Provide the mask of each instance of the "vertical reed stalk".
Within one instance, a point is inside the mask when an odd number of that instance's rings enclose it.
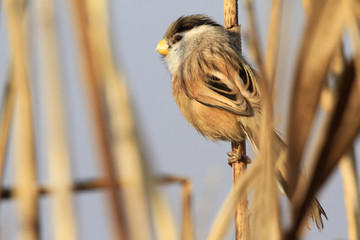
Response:
[[[20,226],[19,239],[34,240],[39,238],[38,226],[38,213],[36,172],[35,153],[34,132],[33,128],[32,109],[32,100],[29,86],[28,65],[28,51],[26,39],[27,39],[27,20],[26,1],[20,0],[7,0],[5,3],[11,48],[12,52],[13,66],[13,77],[14,89],[17,93],[17,100],[15,110],[15,131],[14,135],[16,148],[15,153],[15,171],[16,193],[19,211]]]
[[[264,66],[264,71],[265,77],[268,81],[269,90],[270,94],[270,97],[272,97],[274,93],[274,89],[276,73],[277,63],[279,51],[281,26],[282,14],[283,0],[273,0],[269,24],[267,45]]]
[[[250,228],[249,221],[248,202],[246,194],[242,195],[235,203],[235,232],[236,240],[245,240],[250,239]],[[233,182],[234,187],[238,185],[242,181],[243,175],[246,171],[248,165],[244,162],[237,162],[232,164]],[[238,151],[241,156],[245,155],[245,140],[238,145],[239,146],[232,145],[232,151]]]
[[[99,79],[97,79],[99,69],[94,63],[94,57],[91,53],[91,48],[89,40],[89,34],[87,30],[87,24],[86,2],[83,0],[71,0],[72,7],[74,12],[74,19],[76,24],[79,41],[78,45],[80,49],[80,55],[82,62],[84,72],[85,86],[90,104],[92,116],[94,123],[96,138],[98,141],[97,146],[99,147],[100,155],[100,163],[102,167],[105,178],[109,182],[109,187],[107,192],[112,218],[113,228],[115,233],[116,239],[128,239],[128,234],[125,225],[124,213],[122,207],[121,199],[117,188],[115,168],[112,155],[110,142],[108,136],[107,122],[105,116],[104,104],[100,90]]]
[[[160,184],[177,183],[181,184],[181,205],[182,209],[181,232],[181,239],[186,240],[190,240],[194,239],[194,225],[192,209],[192,185],[191,181],[186,178],[178,176],[163,176],[165,177],[160,177],[158,181]]]
[[[182,203],[182,239],[185,240],[193,240],[194,238],[194,224],[192,216],[193,216],[192,209],[192,200],[191,196],[192,192],[192,185],[190,181],[186,179],[182,182],[182,189],[181,193]]]
[[[9,133],[13,116],[14,109],[16,96],[16,92],[14,88],[13,77],[13,67],[10,67],[9,71],[9,75],[7,85],[7,87],[5,91],[4,102],[2,110],[0,126],[0,192],[1,194],[2,187],[3,177],[5,165],[6,152],[8,144],[9,138]]]
[[[249,223],[248,203],[246,194],[238,200],[235,204],[235,232],[236,240],[244,240],[250,238]],[[224,0],[224,9],[225,29],[231,33],[234,37],[235,45],[241,53],[241,37],[240,28],[238,28],[238,5],[237,0]],[[237,162],[232,164],[233,179],[233,186],[235,187],[240,182],[242,175],[246,172],[247,164],[243,161],[241,162]],[[245,140],[237,145],[232,143],[232,151],[237,151],[241,156],[246,154]]]
[[[250,37],[249,45],[249,49],[253,56],[255,61],[257,64],[260,70],[262,70],[263,66],[263,59],[261,55],[261,52],[259,42],[259,36],[256,22],[254,10],[253,5],[253,0],[244,0],[244,2],[248,18],[249,24],[249,39]]]
[[[44,89],[42,97],[44,103],[45,123],[45,131],[47,134],[47,143],[46,154],[48,161],[48,165],[50,184],[52,191],[51,199],[52,201],[52,214],[54,234],[54,239],[59,240],[65,239],[72,240],[76,240],[76,227],[72,202],[72,187],[69,155],[66,142],[66,127],[64,121],[63,95],[61,81],[61,76],[59,68],[58,53],[57,51],[58,47],[54,21],[54,2],[51,0],[35,0],[35,14],[34,14],[36,25],[35,25],[37,49],[38,68],[40,82]]]
[[[212,240],[224,239],[225,237],[231,221],[233,218],[234,210],[236,206],[236,202],[244,196],[246,196],[247,192],[257,184],[259,179],[259,171],[261,171],[262,166],[259,161],[255,161],[251,168],[242,175],[241,181],[236,184],[233,189],[227,197],[222,205],[222,206],[212,225],[210,232],[207,239]]]
[[[106,1],[98,1],[86,0],[88,21],[87,28],[91,54],[93,57],[94,64],[97,68],[97,78],[99,81],[99,87],[102,91],[104,98],[105,110],[108,117],[108,128],[111,133],[109,136],[112,154],[114,158],[116,170],[120,180],[128,183],[121,190],[121,196],[127,227],[129,239],[151,239],[151,229],[149,203],[149,196],[146,187],[149,187],[151,181],[144,159],[136,133],[136,127],[130,101],[126,82],[120,71],[117,69],[112,52],[109,30],[111,26],[108,22],[109,18],[108,13],[108,6]],[[138,230],[141,225],[141,231]]]

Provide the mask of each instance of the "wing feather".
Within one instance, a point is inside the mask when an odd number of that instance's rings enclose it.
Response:
[[[196,52],[188,57],[183,66],[181,74],[182,81],[186,94],[197,101],[207,106],[222,109],[231,112],[237,115],[246,116],[251,116],[253,112],[251,103],[255,103],[259,94],[255,82],[255,77],[252,70],[239,55],[239,54],[230,47],[227,49],[231,56],[228,56],[214,48],[206,48],[202,53]]]

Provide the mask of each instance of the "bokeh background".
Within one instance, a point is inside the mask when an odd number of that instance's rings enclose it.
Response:
[[[169,24],[179,16],[200,13],[210,16],[223,25],[223,1],[214,0],[152,1],[127,1],[109,0],[109,25],[111,36],[113,53],[117,65],[126,78],[140,138],[151,166],[151,170],[156,174],[173,174],[183,176],[191,180],[193,184],[196,239],[205,239],[213,220],[226,196],[232,188],[232,172],[227,163],[227,153],[230,149],[230,143],[223,142],[213,143],[198,134],[182,117],[172,97],[171,90],[171,77],[161,57],[155,50],[156,45],[162,38]],[[56,0],[56,22],[63,80],[63,89],[65,94],[66,120],[68,130],[73,178],[78,180],[92,178],[99,176],[93,137],[90,127],[89,112],[84,91],[80,83],[79,60],[76,54],[76,42],[74,38],[74,27],[71,19],[68,1]],[[278,129],[284,135],[287,125],[287,114],[292,86],[290,81],[305,19],[301,1],[284,1],[283,18],[278,70],[276,81],[275,115],[279,118]],[[347,239],[347,229],[341,177],[337,169],[325,188],[320,192],[319,199],[329,218],[325,223],[325,228],[320,234],[312,223],[312,229],[307,233],[305,239]],[[112,239],[107,209],[104,205],[104,193],[100,191],[75,194],[76,210],[80,239]],[[42,127],[43,123],[42,100],[39,94],[42,90],[37,81],[37,72],[33,70],[30,74],[35,87],[32,90],[34,103],[36,138],[39,143],[37,149],[40,182],[45,183],[48,178],[45,166],[46,160],[43,149],[46,145],[46,134]],[[0,95],[4,91],[8,70],[10,53],[5,12],[1,6],[0,21]],[[16,239],[17,222],[15,204],[11,201],[1,202],[0,224],[1,228],[1,239]],[[271,1],[254,0],[261,47],[265,49],[269,18]],[[52,235],[49,218],[50,203],[48,197],[43,197],[41,201],[41,231],[42,239],[51,239]],[[162,188],[170,203],[175,219],[180,219],[179,187],[170,185]],[[239,21],[242,26],[243,36],[243,54],[252,63],[252,57],[247,50],[246,35],[248,24],[245,12],[241,1],[239,1]],[[13,151],[11,143],[7,158],[4,185],[8,186],[13,184]],[[360,141],[357,137],[355,157],[360,158]],[[251,147],[247,145],[248,156],[254,157]],[[283,212],[285,226],[289,216]],[[232,230],[226,239],[234,239]],[[33,34],[36,29],[30,29],[30,40]],[[30,48],[35,48],[30,41]],[[359,165],[356,172],[360,173]],[[180,227],[180,220],[176,224]]]

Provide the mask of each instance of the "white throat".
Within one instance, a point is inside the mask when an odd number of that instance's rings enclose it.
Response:
[[[198,47],[201,42],[205,32],[209,30],[207,26],[200,26],[192,29],[187,32],[183,33],[183,39],[177,43],[173,45],[168,54],[165,58],[164,58],[168,65],[169,70],[173,77],[176,74],[184,61],[192,51]]]

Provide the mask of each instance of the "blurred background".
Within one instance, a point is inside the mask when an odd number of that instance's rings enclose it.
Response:
[[[116,67],[125,78],[138,136],[149,167],[154,175],[177,175],[189,179],[193,185],[193,205],[196,239],[206,239],[209,229],[225,198],[232,188],[232,172],[227,162],[227,152],[231,151],[230,143],[226,142],[213,143],[198,134],[182,117],[173,99],[171,91],[171,77],[162,58],[155,50],[156,45],[162,38],[169,24],[181,16],[198,13],[205,14],[222,24],[224,20],[223,11],[223,1],[214,0],[152,1],[126,1],[108,0],[108,23],[112,55]],[[81,79],[83,78],[76,36],[70,1],[54,0],[54,25],[56,34],[59,68],[61,73],[59,91],[63,96],[64,118],[72,179],[76,181],[98,178],[101,174],[96,145],[96,136],[93,132],[90,109],[92,106],[86,98],[86,93]],[[274,111],[279,120],[277,128],[286,140],[289,99],[292,87],[291,82],[300,39],[305,22],[305,15],[300,1],[284,1],[278,68],[276,79]],[[37,39],[39,33],[37,1],[28,1],[27,5],[29,29],[27,42],[31,67],[29,73],[29,78],[34,118],[37,169],[39,182],[46,185],[50,177],[46,150],[48,145],[46,122],[46,91],[42,84],[47,79],[41,79],[37,51],[43,51]],[[74,194],[75,213],[78,239],[113,239],[104,190],[94,190]],[[343,195],[342,179],[337,169],[320,193],[318,197],[329,218],[322,233],[311,223],[311,230],[307,232],[304,239],[348,239],[347,226]],[[2,106],[11,64],[10,57],[11,53],[6,10],[1,1],[0,24],[0,99]],[[0,239],[17,239],[19,226],[15,201],[5,199],[1,202],[0,219]],[[271,2],[256,0],[254,3],[259,32],[261,50],[265,49],[270,12]],[[176,227],[181,225],[180,218],[181,214],[180,187],[175,184],[162,185],[160,189],[170,204]],[[51,205],[49,197],[42,197],[40,201],[40,239],[53,239],[53,230],[51,226]],[[14,131],[10,131],[10,140],[5,162],[3,186],[13,186],[15,182],[14,178],[16,149],[14,145]],[[243,54],[251,64],[253,61],[247,49],[246,33],[249,27],[242,1],[239,1],[239,23],[241,23],[243,36]],[[355,157],[360,158],[360,140],[358,136],[355,146]],[[254,156],[251,146],[247,144],[248,154],[253,160]],[[283,213],[284,225],[289,219],[288,214]],[[232,228],[226,239],[234,239]],[[360,170],[357,165],[357,174]]]

